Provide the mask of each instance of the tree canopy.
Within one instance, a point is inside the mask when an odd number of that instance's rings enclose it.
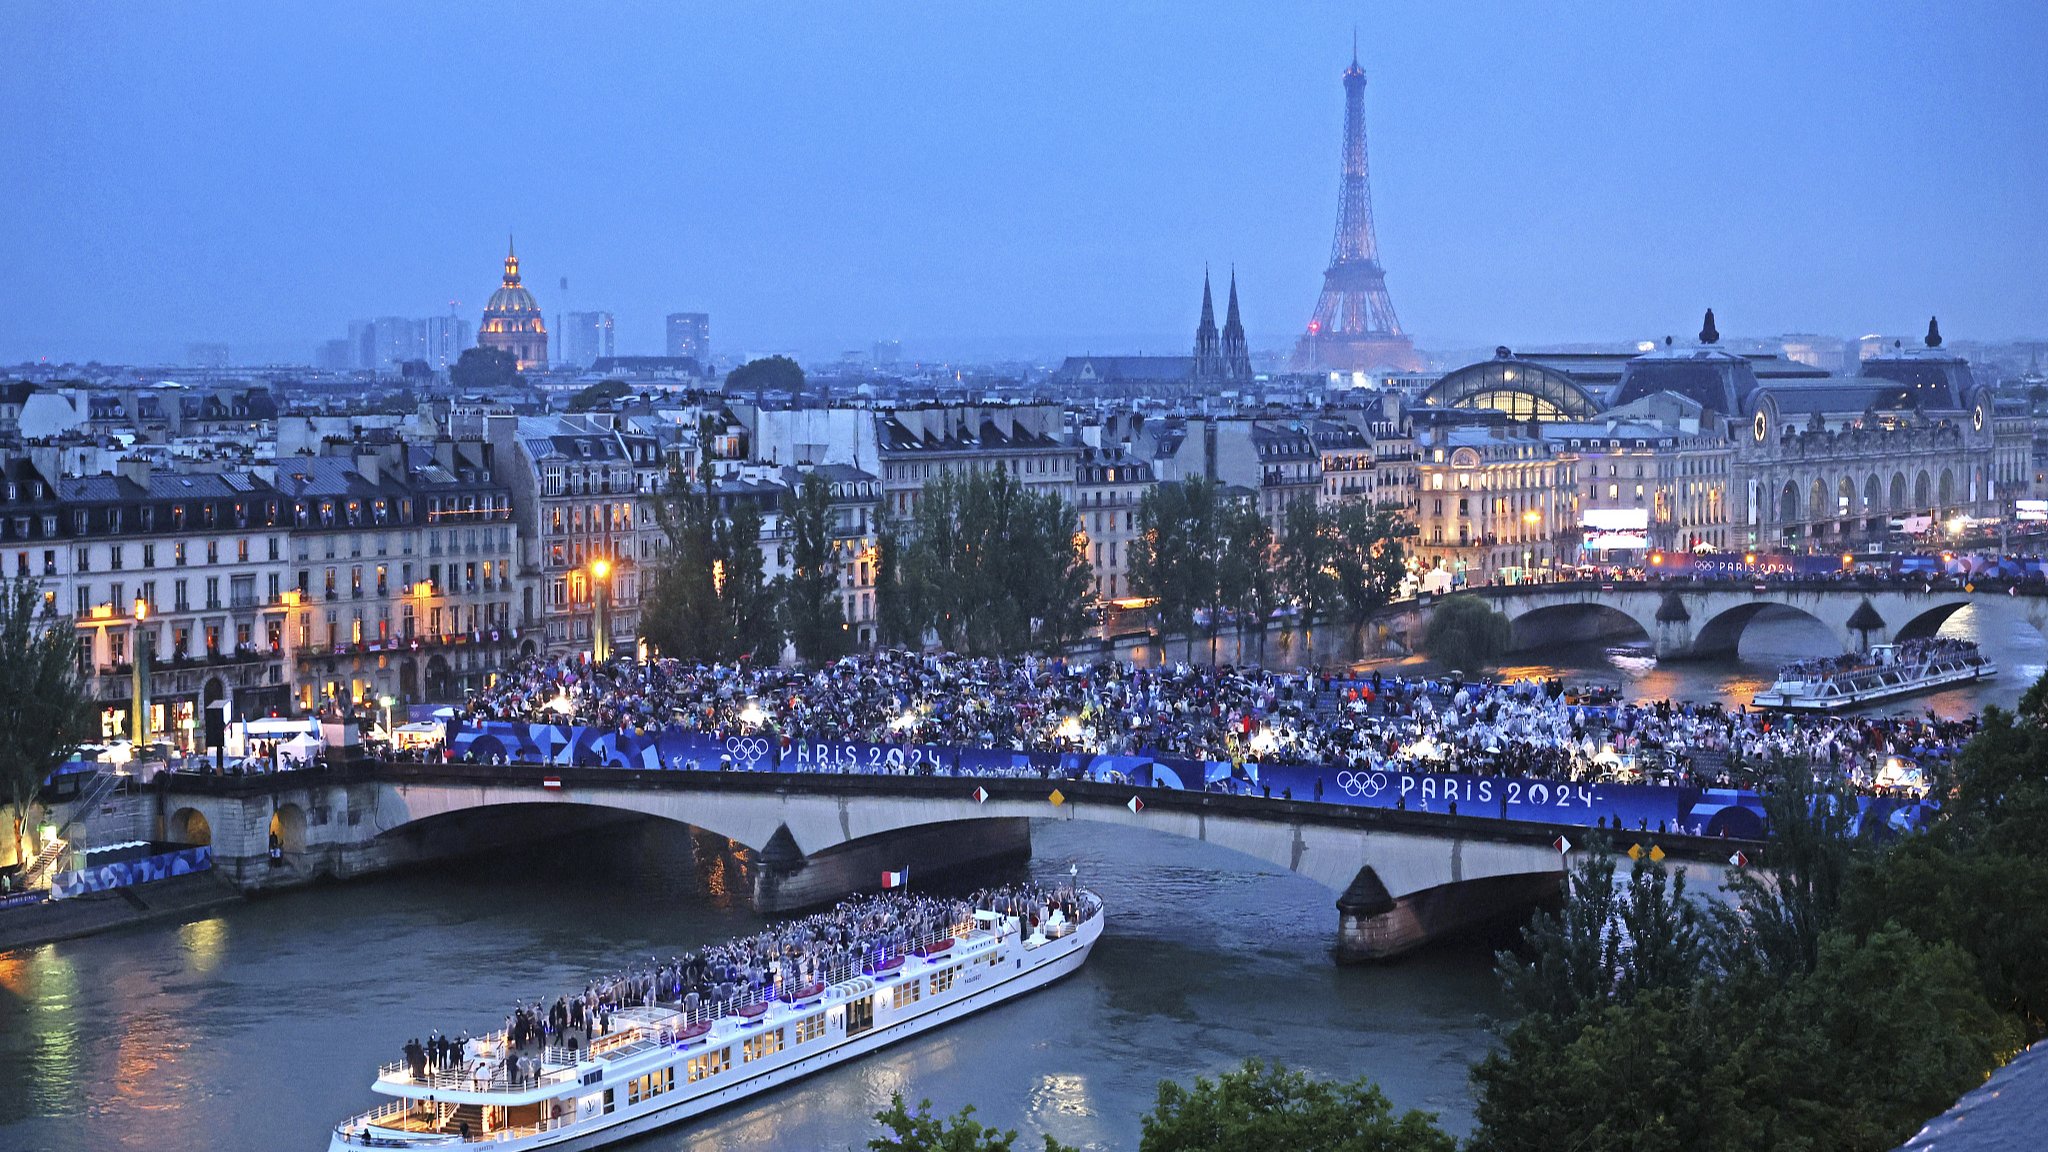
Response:
[[[1159,1083],[1154,1111],[1141,1119],[1140,1152],[1397,1152],[1456,1152],[1457,1141],[1437,1127],[1435,1116],[1412,1110],[1396,1117],[1388,1100],[1368,1079],[1346,1082],[1324,1081],[1250,1058],[1240,1068],[1223,1073],[1214,1082],[1198,1076],[1190,1089],[1168,1080]]]
[[[897,642],[918,645],[929,630],[947,649],[981,655],[1058,649],[1085,629],[1084,607],[1090,586],[1089,570],[1077,536],[1075,508],[1056,494],[1034,491],[1004,469],[957,474],[948,470],[924,485],[911,521],[885,531],[878,596],[883,600],[882,617]]]
[[[1507,617],[1496,611],[1481,597],[1465,594],[1448,597],[1434,606],[1422,646],[1434,661],[1448,668],[1476,669],[1493,663],[1506,652],[1511,642],[1512,626]]]
[[[779,658],[781,638],[776,609],[776,589],[767,582],[760,546],[763,513],[752,499],[736,499],[724,508],[714,492],[708,466],[696,481],[678,471],[655,510],[666,539],[662,556],[654,564],[640,631],[645,640],[664,656],[702,662],[733,662],[745,658],[772,662]]]
[[[751,360],[729,372],[723,384],[728,394],[752,391],[784,391],[794,396],[802,393],[806,380],[804,371],[795,361],[785,356],[777,355]]]
[[[570,412],[584,412],[633,395],[632,388],[624,380],[608,379],[585,387],[572,396],[565,409]]]
[[[944,1118],[932,1116],[930,1099],[923,1100],[915,1112],[908,1110],[901,1093],[894,1093],[890,1108],[877,1113],[875,1119],[889,1129],[890,1135],[873,1138],[867,1146],[873,1152],[1011,1152],[1018,1137],[1017,1130],[997,1131],[971,1119],[975,1109],[970,1103],[953,1116]],[[1048,1135],[1043,1136],[1043,1152],[1079,1152]]]
[[[37,616],[41,598],[37,586],[25,581],[0,584],[0,791],[11,811],[17,858],[22,848],[22,829],[43,782],[87,740],[98,733],[97,707],[76,672],[76,635],[68,616]]]
[[[839,589],[840,562],[833,552],[830,487],[821,476],[811,472],[803,478],[787,517],[791,530],[791,573],[780,589],[783,628],[801,658],[815,665],[843,656],[850,646]]]
[[[450,367],[450,381],[458,391],[488,394],[496,394],[525,387],[526,381],[518,369],[517,356],[509,350],[484,346],[476,346],[463,350],[456,364]]]

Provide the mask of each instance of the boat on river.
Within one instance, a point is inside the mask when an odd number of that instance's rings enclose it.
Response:
[[[1859,707],[1956,684],[1996,677],[1999,667],[1980,653],[1975,642],[1935,639],[1872,646],[1868,653],[1823,660],[1802,660],[1781,668],[1772,686],[1753,695],[1753,707],[1798,712],[1831,712]]]
[[[432,1070],[404,1062],[383,1066],[371,1088],[393,1100],[335,1126],[329,1150],[458,1148],[487,1142],[494,1151],[595,1149],[701,1115],[1025,994],[1075,972],[1084,964],[1103,927],[1102,905],[1096,895],[1077,888],[1066,908],[1053,908],[1040,923],[987,911],[870,964],[837,970],[803,987],[775,987],[766,995],[695,1008],[663,1004],[618,1009],[611,1016],[611,1033],[592,1038],[587,1046],[533,1048],[520,1076],[506,1076],[509,1038],[503,1032],[471,1042],[460,1067]]]

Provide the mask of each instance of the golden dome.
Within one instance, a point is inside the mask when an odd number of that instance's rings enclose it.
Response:
[[[538,313],[539,309],[534,297],[522,287],[518,267],[518,258],[508,243],[508,255],[505,261],[502,286],[491,297],[486,308],[486,318],[495,313]]]

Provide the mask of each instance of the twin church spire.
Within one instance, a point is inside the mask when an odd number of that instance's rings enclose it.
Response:
[[[1241,321],[1234,269],[1231,274],[1226,320],[1220,332],[1216,326],[1212,290],[1206,269],[1200,322],[1196,334],[1193,375],[1198,381],[1231,383],[1250,382],[1252,375],[1245,332]]]

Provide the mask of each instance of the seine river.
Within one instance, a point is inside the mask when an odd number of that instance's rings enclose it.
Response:
[[[677,826],[649,823],[418,872],[267,897],[184,924],[150,926],[0,955],[0,1149],[233,1152],[323,1148],[330,1125],[376,1102],[367,1082],[410,1036],[498,1027],[510,1001],[552,995],[629,959],[672,954],[754,928],[732,863]],[[1216,1073],[1253,1054],[1328,1076],[1372,1076],[1399,1106],[1437,1111],[1459,1133],[1471,1125],[1466,1069],[1488,1044],[1482,1017],[1498,1009],[1487,942],[1448,943],[1387,967],[1336,968],[1327,957],[1336,919],[1331,894],[1309,882],[1209,845],[1167,837],[1130,836],[1095,826],[1040,822],[1031,874],[1055,880],[1073,863],[1107,902],[1110,920],[1091,962],[1078,976],[1029,997],[634,1145],[646,1149],[840,1149],[864,1147],[892,1091],[949,1111],[973,1102],[982,1121],[1100,1149],[1132,1149],[1158,1080]],[[1502,671],[1620,684],[1628,696],[1742,702],[1787,658],[1838,650],[1824,629],[1800,618],[1757,621],[1734,662],[1658,666],[1639,649],[1582,646],[1549,650],[1550,662]],[[2010,707],[2048,664],[2048,645],[2034,632],[1999,633],[1965,609],[1943,631],[1980,642],[2005,671],[1997,682],[1892,706],[1958,715],[1991,702]]]
[[[754,928],[760,921],[727,888],[737,878],[716,856],[699,868],[693,840],[679,826],[650,823],[461,865],[262,898],[180,926],[150,926],[0,955],[0,1149],[238,1152],[324,1149],[331,1125],[377,1102],[367,1083],[410,1036],[500,1027],[509,1002],[580,987],[585,977],[634,957],[665,956]],[[1107,903],[1110,920],[1087,968],[1062,984],[632,1145],[637,1149],[770,1150],[864,1148],[892,1091],[951,1112],[971,1101],[982,1121],[1100,1149],[1132,1149],[1159,1079],[1214,1074],[1253,1054],[1328,1076],[1373,1076],[1399,1106],[1436,1110],[1460,1133],[1470,1125],[1466,1069],[1487,1047],[1481,1016],[1498,1008],[1485,944],[1443,946],[1387,967],[1336,968],[1327,956],[1337,922],[1331,892],[1220,848],[1167,836],[1131,836],[1100,826],[1040,822],[1031,874],[1062,879],[1071,863]]]

